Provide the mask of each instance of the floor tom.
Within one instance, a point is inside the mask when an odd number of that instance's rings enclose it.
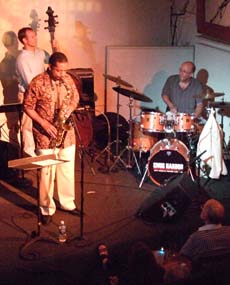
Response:
[[[145,134],[141,131],[140,124],[140,123],[134,121],[132,124],[132,147],[134,151],[141,151],[145,152],[149,151],[152,147],[157,141],[157,138],[152,135],[146,134]]]

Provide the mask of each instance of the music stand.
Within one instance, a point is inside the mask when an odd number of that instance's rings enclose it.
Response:
[[[28,242],[21,248],[20,255],[22,258],[32,260],[36,259],[36,254],[34,257],[34,254],[30,253],[26,254],[26,249],[30,246],[36,242],[41,240],[48,241],[56,243],[58,243],[58,241],[50,237],[44,237],[40,236],[41,221],[40,206],[40,193],[39,189],[40,183],[40,170],[44,167],[56,165],[62,163],[67,162],[67,160],[60,159],[54,154],[50,154],[46,155],[42,155],[34,157],[23,158],[14,160],[10,160],[8,163],[8,167],[12,168],[16,168],[22,170],[37,170],[37,192],[38,190],[37,199],[37,231],[33,231],[31,235],[31,240]]]

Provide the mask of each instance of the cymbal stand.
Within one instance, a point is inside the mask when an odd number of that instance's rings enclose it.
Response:
[[[121,127],[120,122],[119,116],[120,110],[120,95],[118,91],[117,93],[117,114],[116,129],[116,139],[115,144],[116,142],[116,148],[115,155],[118,156],[119,154],[119,142],[120,144],[119,135],[119,128]],[[119,87],[120,87],[120,85],[116,86]]]
[[[132,139],[133,129],[132,113],[133,105],[133,98],[131,95],[129,98],[129,131],[128,144],[120,153],[116,158],[113,164],[110,168],[110,172],[116,164],[116,163],[120,162],[125,166],[123,167],[131,169],[132,167],[131,162],[131,158],[133,157],[138,170],[138,174],[141,174],[141,171],[135,154],[132,147],[133,137]],[[122,158],[122,157],[127,150],[127,164]]]

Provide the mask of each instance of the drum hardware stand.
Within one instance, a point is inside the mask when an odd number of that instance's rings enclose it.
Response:
[[[132,144],[133,140],[132,135],[133,124],[132,115],[133,102],[133,98],[131,95],[129,98],[129,131],[128,144],[120,153],[116,158],[113,164],[110,168],[110,172],[113,169],[117,162],[121,162],[124,166],[126,168],[132,169],[131,160],[131,156],[133,156],[134,160],[138,170],[138,174],[141,174],[141,171],[135,154],[132,148]],[[127,163],[121,158],[122,156],[126,151],[128,152],[127,155]]]

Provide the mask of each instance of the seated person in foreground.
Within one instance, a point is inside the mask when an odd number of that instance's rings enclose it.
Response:
[[[181,249],[179,253],[193,261],[198,261],[199,259],[211,256],[220,256],[230,252],[230,226],[222,226],[222,222],[224,217],[224,208],[222,204],[218,201],[214,199],[209,199],[204,205],[201,212],[200,217],[204,221],[204,225],[201,227],[194,233],[190,236],[184,245]]]
[[[153,284],[155,285],[163,283],[164,268],[160,266],[157,262],[153,253],[151,249],[148,245],[140,241],[133,244],[130,250],[130,253],[128,259],[128,263],[127,274],[126,279],[124,283],[130,285],[148,285]]]

